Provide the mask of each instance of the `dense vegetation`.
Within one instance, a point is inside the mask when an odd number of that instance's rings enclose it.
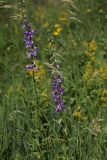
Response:
[[[0,1],[0,56],[0,81],[1,79],[0,88],[0,160],[107,160],[107,2],[102,0],[75,0],[74,2],[65,0],[66,1],[52,0],[27,0],[22,3],[17,0],[5,0],[5,2]],[[52,55],[54,51],[56,59],[60,60],[60,69],[64,80],[63,84],[64,92],[63,98],[65,102],[64,107],[61,111],[55,113],[56,106],[52,98],[52,74],[49,67],[52,62]],[[38,49],[36,60],[33,59],[39,68],[40,68],[38,72],[26,71],[25,66],[32,63],[32,59],[27,58],[24,40],[24,31],[22,27],[22,22],[24,19],[23,12],[29,22],[36,31],[33,37],[33,39]]]

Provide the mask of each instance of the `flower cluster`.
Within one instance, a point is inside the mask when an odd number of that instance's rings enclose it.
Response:
[[[34,64],[29,64],[31,65],[26,65],[26,69],[29,74],[33,76],[34,76],[35,72],[38,72],[39,71],[39,67],[35,67],[37,66]]]
[[[53,100],[55,103],[56,105],[57,103],[57,107],[55,111],[57,112],[62,110],[64,106],[64,99],[63,101],[62,97],[64,93],[64,90],[61,86],[63,82],[63,79],[61,75],[59,74],[57,75],[52,76],[52,96]]]
[[[106,81],[107,79],[107,63],[102,63],[102,65],[99,70],[99,73],[102,80]]]
[[[28,21],[25,19],[25,21],[23,23],[23,28],[25,29],[24,36],[24,40],[27,51],[28,58],[35,58],[37,55],[38,48],[35,46],[33,39],[32,39],[35,32],[32,28]],[[33,64],[27,65],[26,68],[27,71],[31,76],[31,72],[33,77],[35,76],[33,75],[39,71],[39,66],[37,66],[35,62],[34,60]]]
[[[55,27],[55,31],[53,32],[53,36],[55,36],[55,37],[59,35],[61,33],[62,29],[61,25],[59,24],[55,24],[54,27]]]
[[[79,105],[75,111],[74,110],[73,116],[78,119],[82,118],[82,115],[80,106]]]
[[[28,51],[28,58],[34,59],[33,60],[33,64],[30,64],[26,66],[27,73],[35,79],[38,80],[42,79],[43,76],[45,72],[44,71],[43,67],[39,65],[38,66],[39,62],[36,58],[37,54],[37,47],[36,47],[32,38],[35,32],[32,28],[30,24],[29,24],[27,20],[26,19],[23,23],[23,28],[27,29],[26,30],[24,33],[24,39],[27,51]],[[56,50],[53,46],[52,50],[52,54],[53,53],[52,59],[54,59],[54,62],[52,62],[53,65],[58,72],[54,71],[54,68],[52,71],[52,96],[53,100],[57,106],[56,110],[54,111],[58,112],[61,111],[64,107],[64,102],[63,98],[64,90],[62,87],[63,79],[61,73],[59,71],[59,62],[61,62],[57,59],[56,58]],[[56,27],[59,33],[61,30],[60,25],[56,24],[55,27],[55,29]],[[53,45],[51,45],[52,48]]]
[[[107,89],[105,89],[107,88],[103,89],[101,97],[101,101],[103,102],[107,102]]]
[[[91,62],[89,61],[88,60],[85,64],[84,69],[83,79],[84,81],[87,85],[90,84],[90,83],[92,80],[93,67]]]
[[[37,59],[36,61],[35,59],[34,64],[28,65],[26,67],[27,73],[37,81],[40,80],[38,81],[42,81],[44,79],[45,71],[45,70],[41,64],[40,66],[40,63]],[[35,66],[35,64],[36,64],[36,65]]]
[[[37,53],[37,49],[38,50],[34,43],[34,40],[33,42],[32,38],[35,32],[30,25],[26,19],[23,23],[23,28],[27,29],[26,30],[24,33],[25,38],[24,39],[26,47],[28,51],[27,54],[28,52],[28,56],[29,58],[36,57]]]
[[[86,52],[85,50],[85,54],[92,60],[90,61],[94,61],[92,62],[96,61],[96,56],[97,44],[95,40],[93,40],[88,43],[85,44],[88,46],[88,50]]]
[[[96,51],[98,47],[96,41],[93,40],[88,43],[85,43],[85,46],[88,46],[88,50],[85,51],[85,53],[88,59],[89,60],[85,62],[84,70],[83,79],[86,84],[89,85],[93,83],[95,83],[95,81],[102,83],[107,80],[107,65],[106,63],[101,61],[98,57],[100,56],[100,53],[97,53],[96,55]]]
[[[95,65],[97,62],[96,49],[97,51],[97,44],[95,40],[93,40],[87,43],[87,42],[84,43],[86,47],[88,47],[86,51],[85,52],[86,57],[87,55],[88,61],[85,62],[84,71],[83,79],[86,84],[88,85],[92,84],[93,81],[94,83],[95,77],[96,79],[99,75],[98,76],[98,71],[96,70]]]

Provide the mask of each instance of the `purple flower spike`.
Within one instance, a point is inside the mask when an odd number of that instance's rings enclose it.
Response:
[[[36,45],[35,47],[34,43],[33,39],[32,39],[35,32],[30,25],[26,19],[23,23],[23,27],[25,30],[24,34],[24,38],[25,46],[27,50],[28,58],[32,58],[37,56],[37,50],[38,52]]]
[[[64,90],[61,86],[63,82],[63,79],[61,75],[54,75],[56,76],[52,76],[52,96],[53,100],[57,106],[56,110],[54,111],[57,112],[61,111],[64,107],[64,100],[62,98],[63,93],[64,95]]]

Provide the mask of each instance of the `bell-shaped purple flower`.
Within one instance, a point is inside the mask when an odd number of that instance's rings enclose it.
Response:
[[[62,99],[59,104],[58,104],[56,109],[55,112],[58,112],[62,110],[64,105],[64,101]]]

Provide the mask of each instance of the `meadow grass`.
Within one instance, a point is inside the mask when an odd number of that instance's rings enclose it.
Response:
[[[47,0],[44,4],[44,1],[34,1],[26,0],[25,5],[27,18],[31,22],[34,29],[36,29],[35,41],[39,50],[37,58],[44,72],[39,73],[44,75],[36,81],[25,71],[25,66],[31,62],[26,56],[26,52],[23,33],[21,26],[22,19],[20,15],[20,10],[16,6],[23,7],[17,3],[20,1],[8,1],[1,5],[0,12],[0,51],[1,55],[0,62],[0,80],[1,78],[0,90],[0,160],[107,160],[107,78],[107,36],[106,32],[107,24],[107,3],[101,0],[97,1],[81,0],[76,0],[75,3],[76,8],[65,2]],[[65,91],[64,97],[65,103],[65,109],[60,112],[56,113],[55,110],[56,107],[51,98],[51,74],[47,65],[50,61],[51,54],[49,41],[53,34],[54,38],[54,42],[58,54],[62,56],[61,61],[61,70],[63,74],[64,82],[63,87]],[[55,24],[60,24],[60,32],[56,33],[57,31]],[[15,20],[12,16],[17,13],[19,15]],[[68,11],[72,11],[74,14]]]

